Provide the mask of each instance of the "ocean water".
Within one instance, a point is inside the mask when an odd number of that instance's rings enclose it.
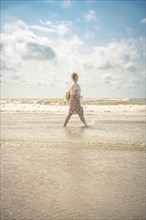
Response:
[[[77,114],[72,116],[65,130],[63,130],[63,124],[68,111],[68,103],[62,99],[1,99],[1,109],[2,129],[3,127],[2,135],[3,139],[26,139],[37,140],[37,139],[59,143],[63,142],[68,143],[75,143],[80,142],[86,144],[90,143],[99,146],[99,144],[103,146],[109,146],[113,148],[121,146],[127,146],[139,148],[144,147],[145,137],[145,99],[103,99],[88,99],[82,100],[82,104],[86,121],[89,126],[89,130],[83,130],[81,122]]]
[[[2,99],[1,102],[1,111],[37,111],[48,112],[46,111],[53,112],[66,112],[68,108],[68,103],[63,99]],[[85,99],[81,100],[81,102],[86,112],[95,112],[99,113],[104,112],[144,112],[145,110],[145,103],[146,105],[145,99]]]

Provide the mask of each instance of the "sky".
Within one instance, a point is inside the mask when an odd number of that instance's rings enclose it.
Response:
[[[82,94],[84,98],[145,98],[145,60],[146,56],[145,49],[145,32],[146,24],[145,1],[141,0],[58,0],[1,0],[1,41],[0,45],[1,49],[1,98],[64,98],[65,93],[71,87],[71,74],[76,71],[79,76],[79,83],[81,87]]]

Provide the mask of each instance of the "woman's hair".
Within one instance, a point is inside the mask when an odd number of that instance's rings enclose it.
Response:
[[[71,77],[74,82],[76,82],[76,77],[79,75],[76,73],[72,73]]]

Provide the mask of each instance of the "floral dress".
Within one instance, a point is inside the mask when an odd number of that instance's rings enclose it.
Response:
[[[74,83],[70,89],[70,93],[69,108],[69,113],[73,114],[77,114],[82,115],[83,113],[83,108],[80,103],[81,93],[81,89],[78,83]],[[75,96],[75,91],[78,90],[78,94],[76,95]]]

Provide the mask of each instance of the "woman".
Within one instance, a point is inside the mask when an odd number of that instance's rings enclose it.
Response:
[[[86,122],[83,114],[84,112],[83,113],[83,108],[80,104],[81,93],[81,89],[78,83],[77,84],[78,78],[78,77],[77,73],[73,73],[72,76],[73,85],[71,87],[69,91],[70,91],[69,107],[69,111],[67,116],[66,118],[63,126],[66,127],[67,123],[68,123],[70,118],[71,118],[72,114],[78,114],[79,117],[81,121],[84,125],[84,127],[88,127],[87,123]]]

